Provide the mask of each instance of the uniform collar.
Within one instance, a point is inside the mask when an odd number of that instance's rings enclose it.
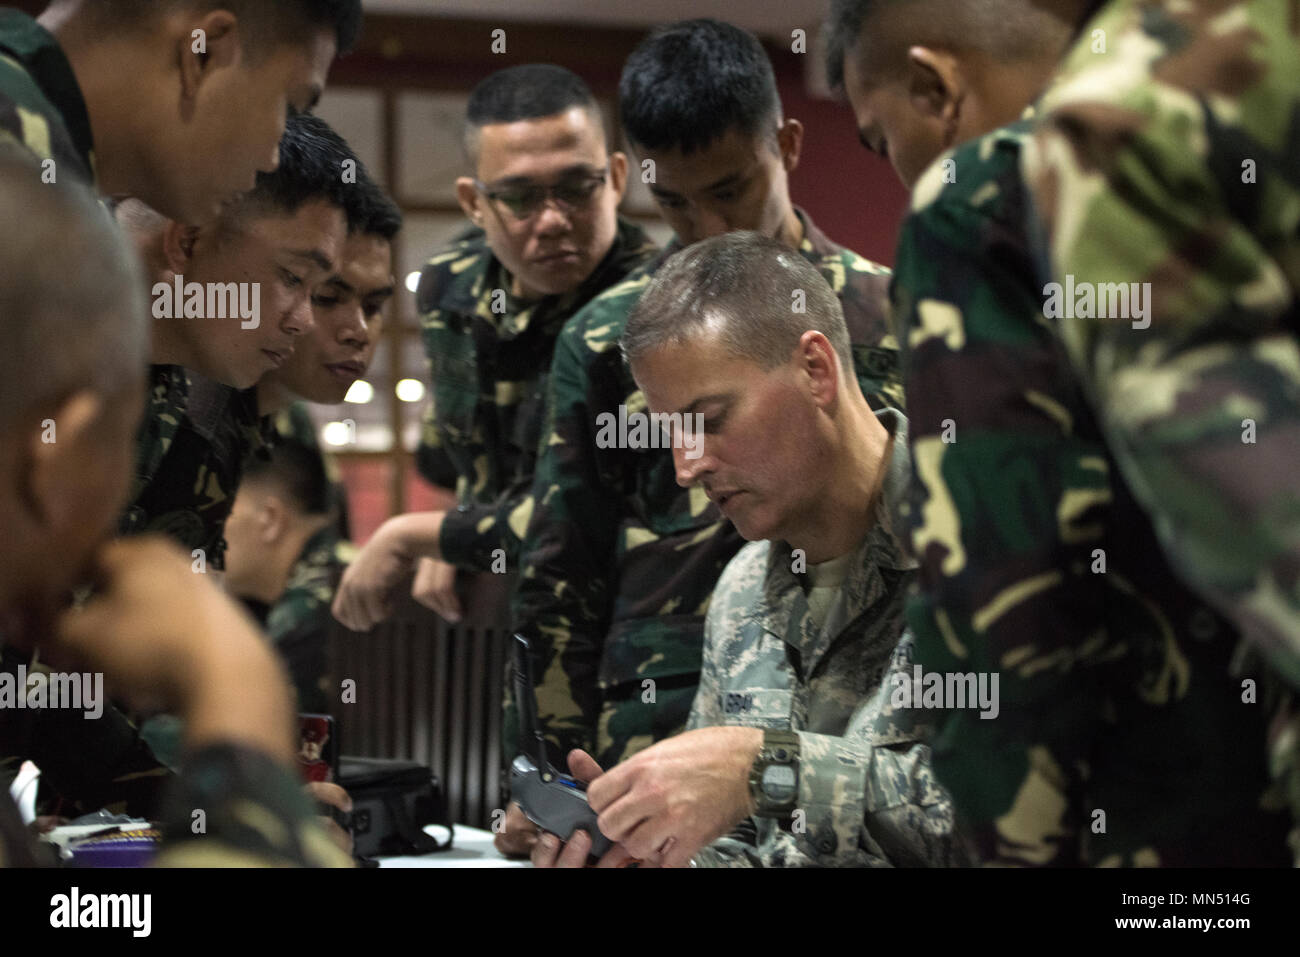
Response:
[[[87,106],[71,65],[54,36],[30,16],[15,10],[0,10],[0,52],[7,53],[22,64],[38,87],[59,113],[75,148],[90,175],[94,175],[93,136]]]

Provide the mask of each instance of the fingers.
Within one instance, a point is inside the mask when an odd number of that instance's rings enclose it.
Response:
[[[548,832],[543,832],[534,848],[531,858],[535,867],[581,868],[586,867],[592,844],[590,836],[584,830],[575,830],[567,844],[555,835]]]
[[[604,772],[598,763],[587,753],[580,749],[573,749],[568,756],[568,765],[572,776],[581,782],[589,783],[602,776]]]
[[[434,611],[451,624],[457,623],[463,618],[463,610],[455,589],[456,569],[453,565],[424,556],[419,562],[413,582],[411,594],[414,599]]]
[[[326,782],[310,782],[305,785],[305,789],[313,800],[339,809],[344,812],[351,812],[353,808],[353,802],[347,791],[337,784]]]
[[[513,857],[530,856],[538,840],[539,832],[537,826],[527,819],[519,805],[512,802],[508,807],[502,831],[495,836],[494,845],[499,852],[506,856]]]

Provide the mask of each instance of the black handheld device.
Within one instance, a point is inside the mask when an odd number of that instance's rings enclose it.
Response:
[[[567,841],[577,829],[585,830],[592,839],[591,856],[599,858],[612,846],[597,826],[597,815],[588,804],[585,784],[557,771],[549,761],[544,737],[538,724],[536,700],[531,669],[531,652],[528,640],[517,633],[514,637],[514,688],[519,720],[519,737],[521,753],[513,761],[511,768],[511,796],[520,805],[528,819],[543,829]]]

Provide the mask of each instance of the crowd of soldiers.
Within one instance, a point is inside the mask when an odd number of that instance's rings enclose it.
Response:
[[[314,442],[301,402],[337,403],[368,367],[394,287],[391,245],[402,218],[344,140],[311,113],[333,56],[357,41],[360,0],[54,0],[40,19],[0,11],[0,207],[15,229],[0,244],[4,321],[0,619],[5,671],[89,664],[104,672],[120,705],[92,723],[56,712],[0,713],[0,772],[32,759],[65,808],[120,807],[165,823],[164,863],[346,864],[346,838],[314,815],[313,800],[348,806],[341,789],[294,779],[291,713],[328,710],[321,621],[368,632],[408,593],[456,623],[458,574],[510,571],[512,629],[531,639],[539,720],[553,763],[582,780],[611,848],[598,866],[1283,866],[1300,862],[1300,504],[1288,467],[1300,450],[1300,17],[1277,0],[830,0],[824,67],[862,146],[888,159],[911,195],[892,270],[834,243],[789,196],[805,130],[783,110],[770,60],[754,35],[716,19],[694,19],[654,29],[625,62],[617,93],[623,153],[584,80],[561,65],[524,63],[491,73],[469,95],[458,200],[471,227],[426,261],[416,293],[433,395],[416,461],[430,483],[456,489],[454,508],[393,516],[344,564],[343,499]],[[157,288],[260,282],[261,322],[160,315]],[[495,844],[542,867],[587,865],[590,834],[549,835],[510,803]],[[674,239],[661,249],[618,210],[633,175],[647,186]],[[609,419],[670,423],[663,442],[609,440]],[[28,860],[20,823],[2,801],[3,860]],[[193,807],[208,808],[206,833],[188,827]],[[504,754],[520,747],[507,716]],[[124,57],[153,76],[123,76]],[[261,625],[228,597],[256,604]]]

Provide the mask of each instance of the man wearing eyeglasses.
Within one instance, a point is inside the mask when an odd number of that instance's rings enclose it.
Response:
[[[457,179],[457,198],[475,228],[425,264],[417,292],[425,346],[431,363],[432,399],[417,460],[422,474],[436,485],[456,485],[458,504],[454,510],[401,515],[383,524],[343,577],[334,605],[335,616],[353,630],[366,630],[388,616],[397,590],[415,571],[414,596],[452,622],[461,616],[453,585],[456,570],[512,571],[531,508],[530,490],[541,428],[545,387],[555,341],[566,320],[601,291],[615,284],[658,251],[641,229],[617,217],[628,173],[626,155],[608,150],[599,108],[585,82],[557,65],[527,64],[495,72],[473,90],[467,108],[465,148],[476,175]]]

